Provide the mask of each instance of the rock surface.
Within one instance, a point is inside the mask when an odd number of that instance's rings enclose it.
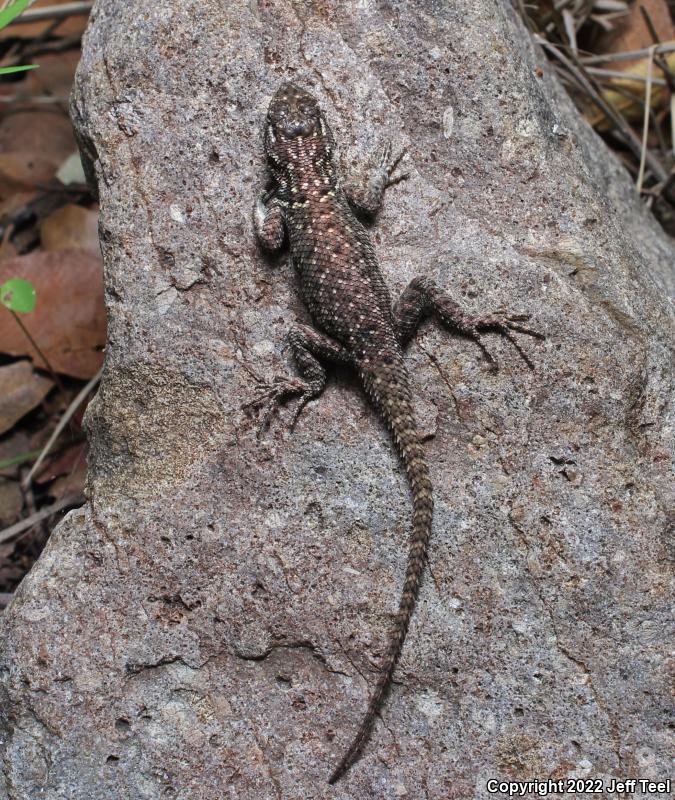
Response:
[[[667,674],[669,579],[666,529],[669,415],[669,313],[663,296],[675,252],[637,200],[626,174],[574,112],[506,2],[219,3],[212,0],[110,0],[95,6],[72,101],[75,121],[99,185],[109,333],[104,379],[88,417],[91,446],[89,503],[63,520],[2,620],[2,798],[9,800],[198,800],[290,798],[488,798],[487,780],[668,777]],[[260,131],[269,96],[288,77],[314,90],[329,113],[346,168],[367,159],[387,136],[408,149],[409,180],[392,189],[372,237],[395,295],[418,273],[430,274],[475,313],[503,306],[529,312],[548,340],[529,345],[538,369],[531,373],[502,341],[490,339],[503,367],[492,375],[474,346],[428,324],[408,354],[436,492],[435,525],[427,578],[391,696],[361,761],[335,788],[325,781],[361,720],[401,583],[411,509],[406,484],[385,433],[348,374],[339,372],[290,436],[281,420],[258,442],[255,419],[242,410],[256,379],[286,370],[285,331],[303,312],[285,257],[265,259],[253,241],[248,210],[265,177]]]

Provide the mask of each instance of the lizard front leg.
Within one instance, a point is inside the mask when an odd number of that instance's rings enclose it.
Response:
[[[343,191],[353,209],[371,218],[375,217],[382,207],[384,195],[387,188],[407,178],[407,174],[393,176],[394,171],[405,154],[405,150],[401,151],[398,156],[392,158],[392,150],[391,143],[387,142],[383,148],[376,165],[372,170],[359,180],[350,177],[343,186]]]
[[[529,314],[510,314],[502,312],[473,317],[465,313],[456,302],[430,279],[426,277],[417,277],[411,281],[400,297],[394,308],[394,314],[399,340],[403,346],[409,341],[423,317],[435,314],[446,326],[474,340],[482,350],[493,368],[497,369],[497,362],[486,346],[482,334],[486,331],[494,331],[505,337],[514,347],[530,368],[534,368],[532,361],[522,348],[512,332],[518,332],[542,339],[542,334],[522,324],[529,319]]]
[[[350,353],[338,343],[321,332],[304,325],[297,325],[288,333],[288,340],[301,377],[278,376],[270,383],[261,385],[260,390],[249,406],[265,406],[261,428],[266,427],[275,412],[285,399],[295,396],[300,398],[292,419],[290,427],[294,427],[301,412],[307,403],[321,394],[326,384],[326,371],[319,359],[340,363],[351,363],[352,359]]]
[[[274,189],[263,193],[256,201],[253,208],[253,224],[256,235],[262,246],[271,251],[278,250],[283,244],[285,237],[285,221],[283,208],[279,202],[274,199]]]

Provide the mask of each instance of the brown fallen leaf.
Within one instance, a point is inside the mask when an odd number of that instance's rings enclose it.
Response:
[[[19,475],[19,466],[28,466],[32,463],[31,459],[23,460],[31,451],[29,439],[25,431],[20,430],[16,430],[0,440],[0,465],[10,462],[7,466],[0,466],[0,477],[6,477],[17,478]],[[32,457],[33,462],[37,456]]]
[[[0,192],[4,197],[13,191],[22,190],[46,183],[53,179],[59,165],[52,160],[42,156],[35,150],[18,149],[11,152],[0,152]]]
[[[8,196],[4,202],[0,202],[0,228],[3,232],[3,245],[0,251],[0,260],[33,250],[39,243],[39,227],[42,221],[48,217],[57,209],[72,202],[77,202],[83,198],[63,190],[61,192],[53,182],[44,192],[16,192]],[[12,248],[15,252],[11,253]]]
[[[669,9],[667,0],[637,0],[631,7],[627,15],[616,22],[614,30],[600,34],[594,48],[597,53],[619,53],[639,50],[654,44],[651,33],[642,13],[641,8],[648,14],[662,44],[675,38],[675,26]],[[609,62],[605,65],[608,69],[633,71],[629,68],[636,62],[623,61]]]
[[[654,44],[654,40],[644,17],[642,9],[648,14],[661,44],[671,44],[675,38],[675,26],[666,0],[637,0],[626,15],[617,21],[613,30],[602,33],[594,45],[595,52],[607,54],[622,53],[642,50]],[[626,77],[605,77],[602,96],[620,115],[633,122],[641,122],[644,116],[644,99],[646,95],[646,80],[650,65],[650,58],[646,56],[628,60],[608,61],[598,65],[609,72],[623,73]],[[667,111],[670,93],[663,80],[663,74],[657,63],[652,62],[652,77],[659,80],[651,85],[650,105],[656,111]],[[593,103],[589,102],[584,113],[590,124],[602,131],[608,130],[611,126],[604,112]],[[671,72],[675,66],[675,53],[671,52],[663,56]]]
[[[14,243],[7,239],[0,242],[0,261],[4,259],[11,258],[19,254]]]
[[[98,254],[99,250],[98,227],[98,210],[91,210],[72,203],[63,206],[50,214],[40,225],[40,232],[43,251],[71,250],[88,250]]]
[[[47,463],[42,466],[34,479],[37,484],[44,484],[66,475],[70,474],[83,465],[86,467],[86,457],[87,447],[86,442],[79,442],[47,459]]]
[[[643,99],[646,95],[646,80],[637,80],[629,76],[641,76],[646,79],[649,69],[649,58],[645,58],[630,64],[630,68],[622,68],[619,72],[624,72],[630,77],[622,78],[612,78],[602,93],[603,98],[620,114],[628,120],[635,122],[641,121],[644,116],[644,103]],[[665,110],[670,94],[667,86],[653,84],[650,97],[650,106],[656,111]],[[606,130],[611,127],[603,111],[590,103],[585,113],[586,119],[599,130]],[[663,57],[672,72],[675,68],[675,52],[671,52]],[[653,62],[652,67],[652,73],[654,77],[663,79],[663,74],[659,66]]]
[[[71,497],[83,494],[86,482],[87,468],[86,461],[83,457],[70,473],[55,480],[49,487],[47,491],[50,497],[57,501],[69,496]]]
[[[106,321],[103,297],[101,257],[87,251],[62,250],[51,252],[34,251],[29,254],[12,258],[0,263],[0,284],[9,279],[17,277],[30,281],[36,289],[37,303],[32,313],[20,315],[22,322],[47,358],[55,371],[81,379],[91,378],[102,365],[106,331]],[[45,365],[9,312],[0,306],[0,350],[14,356],[27,355],[42,369]]]
[[[0,198],[0,220],[4,223],[8,220],[12,219],[16,214],[26,208],[30,202],[36,199],[39,195],[38,191],[29,190],[28,191],[16,192],[4,197]]]
[[[0,125],[0,152],[26,151],[32,153],[59,166],[77,147],[72,129],[72,125],[67,115],[59,109],[48,110],[37,108],[24,110],[17,109],[15,113],[4,117]]]
[[[71,124],[67,116],[59,111],[38,110],[29,111],[19,111],[5,117],[0,125],[0,191],[4,197],[12,190],[30,188],[53,179],[61,164],[76,147]]]
[[[0,479],[0,529],[17,522],[24,503],[23,493],[18,482]]]
[[[0,367],[0,434],[10,430],[18,420],[38,405],[54,385],[52,381],[34,372],[33,368],[29,361],[23,360]]]
[[[45,32],[54,21],[50,19],[37,21],[22,21],[20,16],[17,21],[0,31],[0,40],[12,37],[20,37],[29,41],[35,39]],[[52,36],[67,37],[83,33],[87,23],[87,15],[71,15],[62,19]],[[71,2],[73,0],[37,0],[30,6],[31,10],[43,7],[56,6]],[[42,62],[43,56],[38,61]]]
[[[80,59],[80,50],[75,49],[57,54],[42,54],[35,61],[40,64],[40,68],[26,73],[24,88],[27,94],[36,95],[45,95],[65,99],[66,103],[63,109],[67,111],[67,99],[70,93],[76,68]]]

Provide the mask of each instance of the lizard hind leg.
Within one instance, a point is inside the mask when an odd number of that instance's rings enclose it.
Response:
[[[448,327],[474,340],[483,352],[493,369],[497,368],[497,361],[487,348],[482,332],[492,331],[498,333],[508,340],[531,369],[535,366],[514,335],[514,331],[543,340],[543,334],[523,324],[529,318],[529,314],[510,314],[503,310],[487,315],[473,317],[465,313],[459,305],[430,279],[426,277],[418,277],[413,279],[400,297],[394,308],[394,313],[399,340],[403,346],[412,338],[422,318],[434,314]]]
[[[258,387],[258,393],[247,406],[252,407],[264,407],[260,430],[266,428],[274,414],[285,400],[291,397],[299,397],[290,425],[291,431],[307,403],[321,394],[326,384],[326,370],[319,359],[340,363],[348,363],[352,360],[350,354],[338,343],[316,330],[304,325],[297,325],[289,331],[288,340],[301,376],[278,376],[268,383],[261,383]]]

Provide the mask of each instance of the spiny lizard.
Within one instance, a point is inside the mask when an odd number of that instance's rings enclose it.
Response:
[[[288,82],[280,87],[270,103],[264,130],[264,144],[273,184],[256,202],[253,215],[255,231],[262,245],[271,251],[280,248],[288,235],[291,259],[299,277],[302,295],[316,327],[298,325],[290,331],[289,340],[301,377],[281,377],[262,387],[253,404],[266,406],[263,425],[268,422],[278,405],[288,397],[299,396],[292,425],[307,402],[320,395],[327,379],[322,361],[346,364],[355,369],[370,400],[386,422],[412,488],[413,518],[407,567],[400,602],[379,675],[364,718],[355,737],[328,781],[334,784],[355,761],[366,742],[387,691],[404,642],[419,591],[432,524],[433,499],[429,471],[414,416],[410,384],[402,353],[424,315],[435,314],[445,325],[477,342],[494,368],[496,363],[482,340],[482,331],[495,331],[509,340],[531,368],[531,362],[516,340],[513,331],[540,337],[539,333],[522,324],[529,315],[494,314],[471,318],[428,277],[416,277],[393,306],[370,240],[356,213],[373,218],[380,208],[386,188],[407,176],[393,177],[402,154],[393,159],[391,146],[387,143],[372,174],[363,185],[342,183],[335,162],[335,140],[317,100],[308,92]]]

